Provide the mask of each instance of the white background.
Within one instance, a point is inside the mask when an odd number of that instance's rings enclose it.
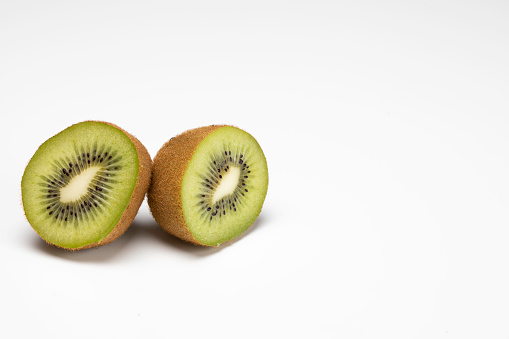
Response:
[[[2,174],[0,258],[0,338],[410,338],[509,338],[509,6],[507,1],[271,1],[5,1],[0,1],[0,100],[2,155]],[[268,194],[260,217],[244,237],[218,248],[204,248],[186,244],[164,232],[153,220],[145,201],[131,227],[121,238],[104,247],[73,253],[45,245],[25,220],[21,204],[20,182],[25,165],[41,143],[73,123],[91,119],[113,122],[141,139],[153,157],[166,140],[188,129],[211,124],[233,124],[250,132],[260,142],[268,161],[270,180]]]

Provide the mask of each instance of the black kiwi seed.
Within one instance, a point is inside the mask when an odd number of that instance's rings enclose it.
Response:
[[[210,199],[213,194],[209,191],[214,191],[220,184],[220,180],[223,179],[223,174],[217,174],[223,172],[227,173],[231,166],[243,166],[239,169],[244,173],[239,179],[238,186],[230,196],[224,198],[213,206],[208,206],[207,201],[202,199],[199,204],[203,205],[202,209],[210,213],[206,214],[211,222],[216,216],[226,215],[226,211],[228,210],[236,212],[237,210],[236,202],[241,203],[238,197],[245,196],[245,192],[248,192],[246,181],[249,181],[249,177],[246,172],[248,166],[245,160],[244,154],[236,154],[230,150],[231,151],[224,151],[224,156],[218,156],[212,157],[211,161],[217,171],[217,172],[212,170],[209,178],[205,178],[203,182],[203,192],[208,194],[207,195],[203,194],[199,195],[204,198],[208,195]],[[223,159],[217,162],[216,158]]]
[[[104,177],[110,175],[104,172],[109,169],[103,163],[103,169],[97,173],[95,178],[91,181],[99,184],[89,187],[89,192],[79,200],[69,204],[61,203],[58,198],[61,189],[67,185],[73,178],[89,167],[92,162],[96,166],[103,161],[109,152],[105,152],[103,157],[95,148],[92,152],[87,152],[77,153],[69,158],[61,159],[57,162],[68,167],[61,167],[56,169],[56,173],[48,177],[41,177],[44,186],[49,188],[45,197],[45,209],[49,215],[55,216],[55,220],[69,222],[73,219],[78,220],[79,213],[85,215],[94,206],[98,208],[101,205],[110,197],[106,194],[110,192],[102,187],[112,188],[101,183],[109,181]],[[112,163],[120,163],[121,157],[117,156]],[[117,170],[121,167],[117,165],[113,169]],[[115,155],[109,154],[110,160]],[[79,225],[75,224],[76,228]]]

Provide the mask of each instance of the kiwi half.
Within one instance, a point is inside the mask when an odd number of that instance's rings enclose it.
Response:
[[[24,172],[21,185],[23,206],[28,221],[37,233],[48,243],[64,248],[74,250],[94,247],[110,243],[124,233],[136,215],[150,184],[151,168],[151,157],[140,141],[117,126],[109,123],[96,121],[86,121],[71,126],[49,139],[40,146],[29,162]]]
[[[248,133],[235,127],[223,125],[214,125],[187,131],[168,141],[158,152],[154,159],[151,185],[148,195],[148,203],[153,216],[160,226],[170,233],[184,240],[200,245],[217,246],[226,241],[236,238],[252,225],[260,213],[268,189],[268,171],[265,156],[258,142]]]

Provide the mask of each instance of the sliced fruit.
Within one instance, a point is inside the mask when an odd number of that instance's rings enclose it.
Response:
[[[93,247],[109,243],[124,233],[133,220],[149,187],[151,170],[151,158],[144,146],[134,137],[113,124],[94,121],[87,121],[73,125],[44,142],[36,152],[25,169],[21,184],[23,205],[27,219],[36,232],[48,243],[71,250]]]
[[[170,233],[180,238],[199,245],[216,246],[239,236],[254,223],[260,212],[266,196],[268,185],[268,171],[265,156],[258,142],[248,133],[235,127],[222,125],[202,127],[185,132],[167,142],[159,151],[154,159],[153,175],[148,197],[148,202],[152,213],[157,222]]]

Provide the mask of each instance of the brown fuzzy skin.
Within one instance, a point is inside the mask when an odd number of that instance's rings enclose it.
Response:
[[[189,130],[171,139],[163,145],[154,158],[151,184],[148,194],[148,202],[152,215],[160,226],[171,234],[191,243],[206,246],[199,242],[193,237],[186,224],[184,219],[181,200],[181,185],[183,177],[190,160],[194,154],[197,147],[205,137],[218,129],[227,125],[212,125]]]

